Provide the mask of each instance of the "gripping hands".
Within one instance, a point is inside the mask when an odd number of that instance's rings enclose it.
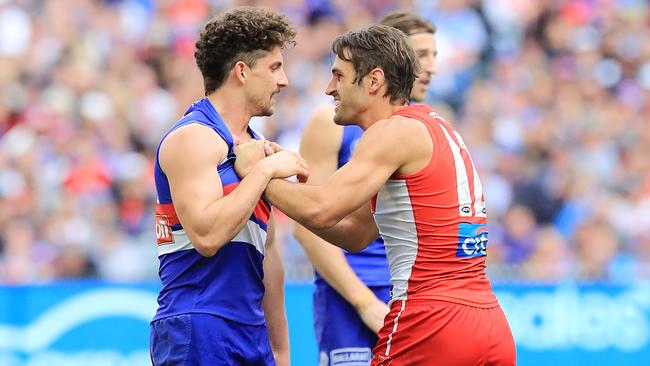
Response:
[[[235,169],[240,178],[244,178],[256,166],[273,178],[285,178],[296,175],[299,182],[305,182],[309,175],[309,168],[305,160],[297,153],[285,150],[278,143],[258,140],[250,140],[252,141],[240,142],[234,147],[234,151],[237,157],[235,163]]]

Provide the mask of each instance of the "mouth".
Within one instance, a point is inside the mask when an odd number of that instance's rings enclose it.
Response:
[[[280,90],[277,90],[273,92],[270,97],[270,100],[274,102],[275,101],[275,97],[278,93],[279,95]]]
[[[335,98],[334,102],[335,102],[334,106],[335,104],[335,111],[339,111],[338,110],[341,104],[340,100],[336,100]]]

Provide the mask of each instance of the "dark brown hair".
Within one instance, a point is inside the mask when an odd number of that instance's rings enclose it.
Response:
[[[407,35],[412,35],[422,33],[428,33],[435,34],[436,30],[435,25],[426,19],[406,11],[396,11],[388,14],[381,19],[379,23],[385,25],[393,27],[398,29]]]
[[[352,63],[356,74],[353,83],[360,84],[364,76],[375,68],[381,68],[384,73],[387,89],[385,96],[389,96],[391,103],[397,100],[405,101],[409,99],[416,76],[421,72],[421,66],[415,53],[408,43],[406,35],[401,31],[393,27],[382,25],[374,25],[358,31],[348,32],[337,37],[332,44],[332,51],[341,59]]]
[[[264,56],[276,46],[283,48],[288,44],[294,45],[296,32],[289,24],[285,16],[273,12],[262,8],[248,7],[239,7],[213,18],[208,22],[198,38],[194,55],[197,65],[202,73],[206,95],[212,93],[222,85],[234,64],[239,61],[245,62],[249,67],[253,67],[258,59]]]

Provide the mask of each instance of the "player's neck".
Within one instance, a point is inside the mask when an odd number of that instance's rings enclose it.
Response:
[[[252,116],[248,112],[244,102],[245,98],[238,96],[237,93],[230,90],[225,91],[221,88],[212,93],[207,97],[213,106],[217,111],[226,124],[232,135],[241,136],[245,134],[247,130],[248,124]]]
[[[398,109],[408,105],[408,102],[403,104],[399,102],[395,103],[388,102],[388,98],[384,98],[369,106],[365,113],[361,116],[361,120],[359,124],[358,124],[364,131],[378,121],[390,118],[394,113]]]

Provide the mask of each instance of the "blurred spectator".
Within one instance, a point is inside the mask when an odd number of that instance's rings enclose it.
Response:
[[[578,278],[586,280],[609,280],[613,275],[612,268],[617,257],[619,248],[619,244],[615,233],[610,226],[605,223],[599,222],[585,222],[578,228],[573,239],[574,245],[578,256],[577,271]]]
[[[0,283],[40,282],[64,278],[97,277],[119,281],[154,279],[157,268],[151,210],[155,201],[151,165],[161,133],[185,111],[178,109],[203,96],[202,81],[193,60],[193,44],[199,30],[210,15],[236,5],[262,5],[285,12],[298,28],[298,45],[284,60],[291,87],[281,93],[274,116],[255,122],[266,136],[296,150],[303,124],[314,107],[328,100],[323,91],[330,75],[330,42],[341,32],[369,24],[393,9],[408,7],[438,24],[439,73],[432,82],[428,102],[457,126],[473,150],[473,155],[484,184],[490,216],[490,275],[495,278],[551,281],[567,279],[623,281],[632,276],[650,278],[650,119],[650,7],[646,1],[388,0],[162,0],[60,0],[56,1],[0,0]],[[290,279],[307,279],[311,274],[309,263],[289,234],[291,221],[279,214],[277,231]]]
[[[550,282],[560,281],[571,277],[573,268],[575,268],[574,259],[565,239],[556,229],[551,226],[545,226],[539,230],[536,240],[533,244],[533,251],[523,266],[523,275],[526,279]]]

